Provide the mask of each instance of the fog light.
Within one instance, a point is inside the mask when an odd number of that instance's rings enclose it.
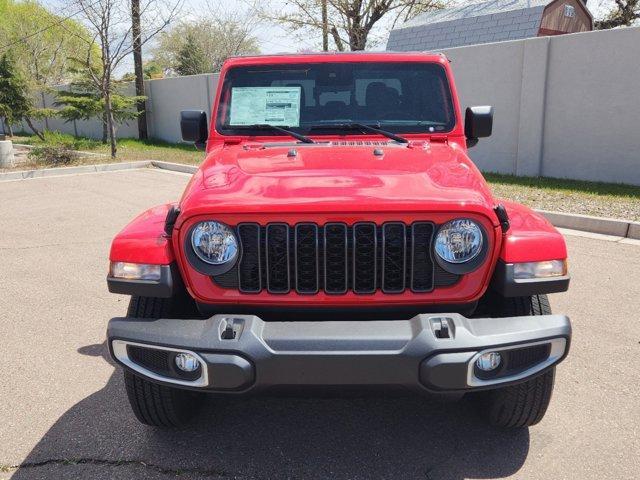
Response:
[[[181,370],[185,372],[194,372],[200,367],[200,363],[196,357],[188,353],[178,353],[175,358],[175,363],[177,367]]]
[[[489,372],[493,371],[499,367],[501,363],[501,354],[497,352],[489,352],[481,355],[476,361],[476,365],[478,369],[485,372]]]

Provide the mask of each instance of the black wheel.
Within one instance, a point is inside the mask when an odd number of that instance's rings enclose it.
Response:
[[[140,422],[148,425],[160,427],[181,427],[188,423],[199,411],[204,397],[202,393],[189,391],[158,384],[149,381],[125,369],[124,377],[128,400],[135,415]],[[182,305],[177,306],[174,298],[168,298],[139,297],[133,296],[130,302],[127,315],[132,317],[145,318],[160,318],[175,314],[177,309],[184,312]]]
[[[544,373],[522,383],[479,393],[477,399],[482,413],[492,425],[511,428],[532,426],[541,421],[545,414],[551,400],[554,384],[555,366]],[[551,314],[550,304],[546,295],[537,295],[529,297],[494,298],[489,308],[493,317],[502,317],[532,315],[544,315]]]

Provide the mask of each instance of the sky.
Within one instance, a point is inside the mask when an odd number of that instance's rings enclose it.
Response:
[[[301,48],[313,48],[313,41],[305,42],[298,39],[293,40],[290,35],[283,29],[274,24],[268,24],[263,22],[256,25],[254,33],[258,40],[262,53],[268,54],[273,53],[290,52],[295,51]],[[248,0],[184,0],[183,15],[196,18],[203,14],[219,11],[223,14],[235,14],[241,17],[248,14],[249,9],[247,7]],[[277,0],[268,0],[261,3],[268,5],[274,11],[282,10],[285,6],[285,1]]]
[[[319,35],[315,38],[303,39],[292,35],[280,27],[274,24],[262,22],[257,24],[254,34],[257,38],[262,53],[267,54],[289,52],[294,52],[302,50],[320,50],[321,40]],[[242,16],[247,13],[247,3],[252,0],[181,0],[184,2],[181,12],[181,18],[197,18],[215,11]],[[588,0],[588,6],[596,18],[601,18],[614,5],[614,0]],[[74,12],[69,8],[74,2],[67,0],[40,0],[43,4],[54,12],[64,15]],[[274,11],[285,9],[286,0],[256,0],[268,5]],[[132,58],[121,65],[119,75],[132,70]],[[384,41],[373,49],[384,49]],[[377,32],[384,38],[384,27]],[[459,3],[463,0],[453,0]]]
[[[314,48],[314,41],[302,41],[296,38],[295,42],[288,33],[276,25],[270,24],[262,24],[257,26],[255,33],[263,53],[270,53],[291,52],[303,49]],[[241,15],[247,11],[247,0],[181,0],[184,2],[181,12],[181,18],[197,18],[202,15],[207,15],[213,10],[217,10]],[[71,6],[74,2],[67,0],[39,0],[42,4],[54,12],[63,15],[73,13]],[[284,8],[285,1],[279,0],[263,0],[263,4],[267,4],[275,11]]]

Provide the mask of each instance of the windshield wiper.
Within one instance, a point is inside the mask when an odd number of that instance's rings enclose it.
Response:
[[[354,122],[344,122],[346,123],[326,124],[318,124],[314,125],[309,129],[319,129],[323,128],[330,129],[338,129],[345,130],[345,129],[366,131],[379,134],[396,141],[400,143],[408,143],[407,139],[388,131],[370,125]]]
[[[284,127],[268,124],[256,124],[252,125],[248,125],[234,126],[229,127],[233,129],[246,130],[270,130],[279,132],[284,133],[304,143],[315,143],[312,139],[306,136],[293,131],[289,129],[291,127]]]

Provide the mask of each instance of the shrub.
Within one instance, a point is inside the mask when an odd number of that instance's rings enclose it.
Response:
[[[78,157],[77,153],[67,147],[60,145],[46,145],[34,147],[28,154],[29,159],[39,164],[54,167],[63,166],[72,164]]]

